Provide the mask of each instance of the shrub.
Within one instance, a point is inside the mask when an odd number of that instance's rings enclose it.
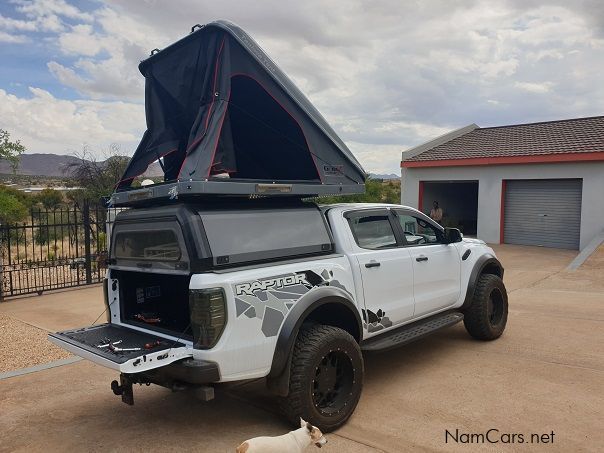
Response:
[[[41,203],[45,208],[49,210],[53,210],[60,206],[63,202],[63,198],[62,194],[58,191],[50,188],[46,188],[41,191],[36,197],[37,201]]]
[[[24,219],[28,213],[27,208],[15,195],[10,193],[11,192],[0,191],[0,223],[7,224],[14,223]]]

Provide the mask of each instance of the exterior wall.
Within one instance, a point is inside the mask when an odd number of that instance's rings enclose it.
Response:
[[[511,165],[472,166],[417,168],[401,168],[401,203],[418,209],[419,181],[446,181],[479,180],[478,197],[478,213],[477,236],[489,243],[500,243],[501,202],[502,180],[523,179],[542,179],[579,178],[583,179],[583,189],[581,215],[581,229],[580,248],[582,249],[598,234],[604,229],[604,162],[588,162],[584,163],[563,163]]]

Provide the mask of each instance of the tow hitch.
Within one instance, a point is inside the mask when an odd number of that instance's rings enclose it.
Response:
[[[145,375],[133,374],[128,374],[122,373],[120,376],[120,381],[114,380],[111,383],[111,389],[115,395],[121,396],[123,402],[129,405],[134,405],[133,388],[133,384],[145,385],[148,386],[153,383],[169,389],[175,392],[187,390],[192,390],[196,398],[202,401],[209,401],[213,399],[215,395],[213,386],[204,384],[196,384],[188,383],[168,378],[154,377]]]
[[[111,389],[115,395],[121,396],[123,402],[129,405],[134,405],[133,390],[133,383],[131,379],[126,375],[120,373],[120,380],[119,384],[115,379],[111,383]]]

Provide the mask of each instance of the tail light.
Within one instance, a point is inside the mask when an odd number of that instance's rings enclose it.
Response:
[[[226,301],[225,294],[222,288],[213,288],[211,289],[194,289],[189,291],[189,299],[191,326],[194,340],[194,347],[200,349],[208,349],[214,347],[218,341],[226,325]]]

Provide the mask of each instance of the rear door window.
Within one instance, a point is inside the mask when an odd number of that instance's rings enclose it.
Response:
[[[396,247],[397,245],[396,237],[390,219],[390,215],[388,211],[378,212],[370,212],[364,213],[360,212],[352,213],[348,218],[349,224],[354,236],[356,242],[359,247],[372,250]]]

